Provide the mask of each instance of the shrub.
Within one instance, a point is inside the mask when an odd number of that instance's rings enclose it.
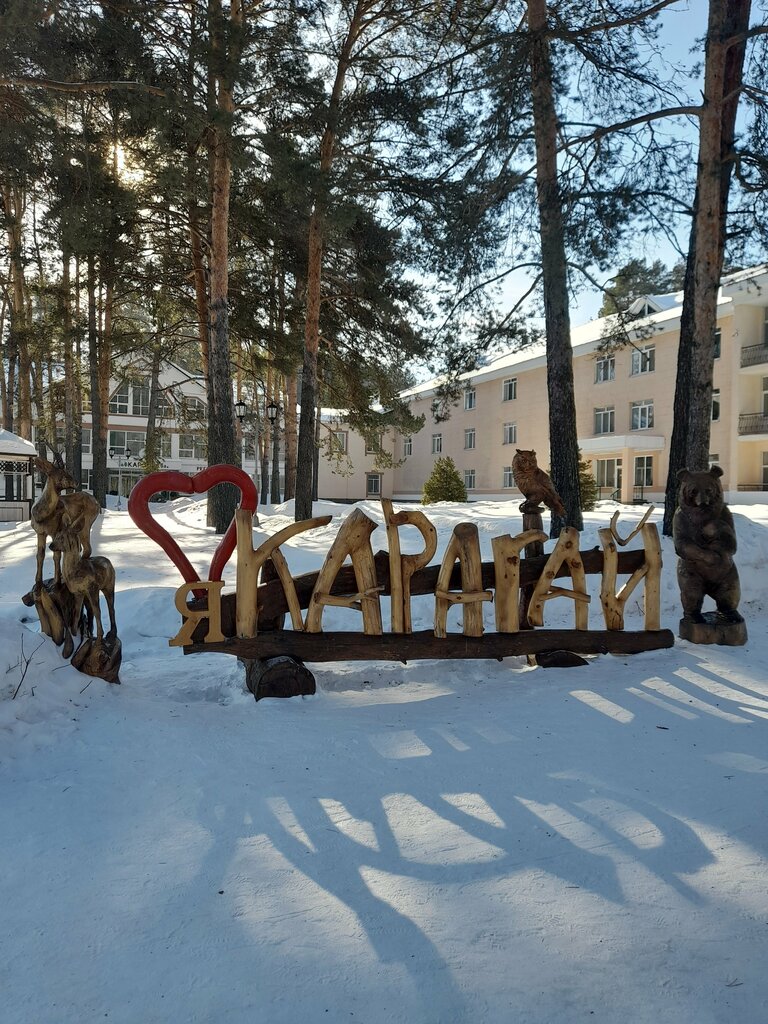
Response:
[[[441,457],[436,460],[431,475],[423,486],[422,499],[422,504],[429,504],[443,501],[464,502],[468,501],[466,488],[453,461],[450,457]]]
[[[581,453],[579,450],[579,479],[580,499],[582,511],[590,511],[594,510],[599,494],[597,482],[592,472],[590,464],[588,461],[581,458]]]

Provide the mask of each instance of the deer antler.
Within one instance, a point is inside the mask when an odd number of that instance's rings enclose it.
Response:
[[[610,524],[610,531],[616,543],[622,547],[629,543],[641,530],[654,510],[654,506],[650,505],[646,512],[634,530],[623,540],[617,530],[616,524],[620,514],[618,508],[613,515]]]
[[[56,468],[61,469],[66,469],[60,450],[56,450],[53,454],[53,463]]]

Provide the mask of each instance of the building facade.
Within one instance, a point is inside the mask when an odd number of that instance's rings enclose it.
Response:
[[[590,462],[602,496],[623,502],[664,500],[672,425],[682,294],[644,297],[634,304],[630,343],[608,355],[600,351],[614,319],[599,319],[572,330],[572,339],[578,439],[583,458]],[[382,471],[381,492],[403,501],[418,500],[436,458],[450,455],[464,479],[471,500],[519,498],[512,476],[512,461],[516,448],[536,450],[541,468],[548,467],[550,449],[545,351],[542,345],[503,355],[464,377],[461,397],[448,420],[437,423],[431,412],[437,381],[425,382],[405,394],[413,413],[426,417],[422,431],[409,437],[393,436],[388,441],[395,459],[394,469]],[[768,267],[764,266],[725,277],[719,294],[710,461],[723,467],[723,487],[730,501],[761,501],[768,484]],[[333,496],[328,467],[321,462],[319,494]],[[365,498],[359,475],[346,500]]]

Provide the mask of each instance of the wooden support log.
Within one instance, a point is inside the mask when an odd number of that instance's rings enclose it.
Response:
[[[183,648],[184,654],[217,652],[231,654],[241,658],[266,659],[280,655],[288,655],[308,663],[353,660],[374,660],[407,662],[411,660],[432,659],[490,659],[565,650],[581,654],[628,654],[673,647],[675,635],[669,630],[633,632],[538,629],[512,634],[487,633],[480,637],[452,634],[438,639],[431,630],[407,634],[385,634],[375,637],[352,632],[302,633],[290,630],[259,634],[256,638],[243,639],[234,637],[222,643],[189,645]]]
[[[420,570],[426,567],[434,556],[437,548],[437,530],[422,511],[416,510],[404,510],[398,513],[393,513],[391,500],[383,499],[382,504],[384,510],[390,553],[390,584],[389,591],[392,601],[392,631],[410,633],[412,629],[411,607],[410,603],[413,577]],[[401,555],[398,529],[406,525],[414,526],[421,534],[424,541],[424,549],[416,554]],[[395,562],[394,551],[397,557]]]
[[[316,683],[313,674],[299,661],[287,655],[280,655],[264,659],[242,659],[246,673],[246,686],[257,701],[266,697],[284,698],[298,696],[311,695],[316,692]]]

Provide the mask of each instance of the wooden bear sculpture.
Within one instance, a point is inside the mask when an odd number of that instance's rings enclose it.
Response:
[[[565,508],[547,473],[540,469],[537,464],[536,454],[535,450],[523,450],[517,449],[512,464],[513,475],[516,486],[525,496],[526,500],[521,506],[521,512],[532,512],[542,503],[558,516],[564,517],[566,513]]]
[[[677,573],[684,615],[681,625],[681,636],[699,642],[744,643],[747,638],[745,628],[730,631],[736,639],[726,639],[728,632],[720,629],[720,635],[706,640],[706,631],[693,628],[701,624],[715,628],[719,626],[743,624],[743,619],[737,610],[740,599],[740,580],[733,558],[737,548],[736,535],[732,516],[725,503],[720,480],[723,470],[714,465],[708,472],[692,472],[683,469],[678,474],[678,493],[677,506],[673,521],[673,540],[678,557]],[[715,600],[717,615],[706,616],[701,612],[705,595]]]

